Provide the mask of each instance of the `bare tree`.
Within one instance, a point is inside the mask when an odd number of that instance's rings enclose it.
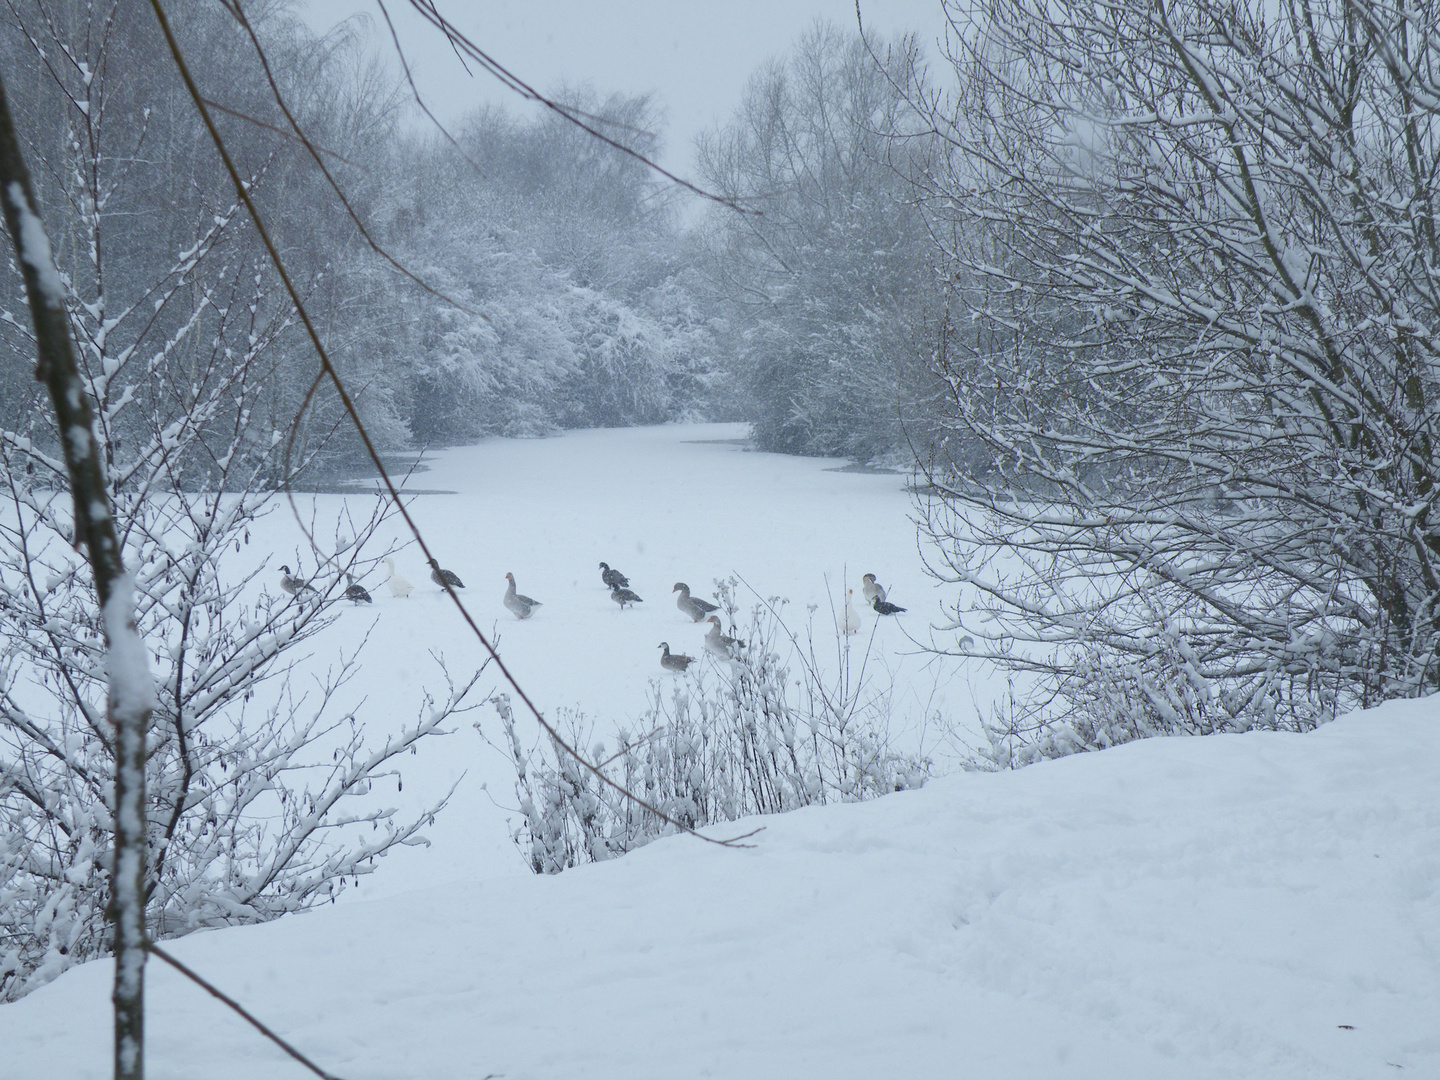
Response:
[[[996,730],[996,755],[1008,762],[1159,733],[1311,726],[1343,706],[1440,688],[1440,524],[1435,520],[1440,260],[1434,216],[1440,149],[1440,12],[1434,4],[1375,0],[1284,0],[1280,3],[996,0],[948,7],[957,94],[925,103],[942,144],[927,193],[937,235],[949,236],[952,328],[940,366],[952,384],[955,429],[989,447],[987,468],[970,477],[936,468],[930,527],[945,551],[938,571],[969,589],[954,616],[987,655],[1037,681]]]
[[[157,200],[139,226],[135,209],[158,181],[147,162],[167,163],[164,147],[143,150],[166,129],[175,137],[183,100],[135,93],[137,74],[125,61],[127,5],[77,10],[40,4],[13,15],[37,14],[38,23],[20,22],[39,67],[36,112],[60,104],[64,138],[30,134],[58,226],[52,300],[78,345],[73,381],[57,394],[90,410],[82,423],[57,413],[33,390],[0,433],[0,852],[0,998],[11,998],[114,946],[110,842],[125,746],[106,717],[116,625],[131,625],[154,667],[156,696],[131,765],[143,758],[138,789],[135,945],[207,926],[262,920],[328,900],[397,844],[415,843],[436,806],[407,821],[367,796],[417,741],[439,731],[464,703],[478,673],[373,739],[355,714],[337,713],[333,697],[355,670],[352,656],[307,697],[289,684],[305,643],[336,619],[346,571],[361,575],[374,563],[364,552],[388,504],[313,538],[316,564],[293,596],[278,589],[277,568],[251,546],[251,527],[323,442],[323,431],[297,453],[281,425],[275,385],[285,377],[284,339],[293,316],[233,199],[215,204],[212,184],[178,207]],[[89,545],[85,514],[100,505],[116,531],[110,578],[88,581],[76,549]],[[101,614],[124,555],[135,602],[120,623]],[[4,323],[11,358],[34,354],[40,335],[13,317]],[[96,455],[98,492],[76,485],[72,457],[81,441]],[[262,156],[251,187],[263,189],[270,157]]]
[[[717,190],[761,212],[749,215],[712,212],[709,230],[710,277],[732,314],[734,347],[756,438],[762,447],[780,452],[845,455],[867,459],[899,448],[902,421],[913,416],[921,384],[913,358],[927,349],[922,328],[937,291],[929,271],[931,251],[907,175],[915,118],[899,88],[917,68],[917,45],[907,38],[887,52],[829,24],[817,24],[798,41],[790,54],[763,67],[751,79],[734,119],[699,140],[700,174]]]

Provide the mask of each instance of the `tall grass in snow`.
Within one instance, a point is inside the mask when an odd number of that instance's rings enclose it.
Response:
[[[605,784],[592,770],[545,738],[526,746],[504,695],[493,699],[505,734],[500,748],[515,765],[519,820],[512,837],[534,872],[555,873],[582,863],[610,859],[677,830],[675,823],[690,828],[831,802],[851,802],[922,785],[931,771],[928,759],[896,751],[889,736],[891,686],[873,669],[871,642],[836,641],[838,665],[831,672],[819,661],[813,609],[803,642],[783,622],[783,600],[772,598],[754,603],[738,636],[745,644],[730,661],[705,657],[687,673],[652,682],[648,706],[635,724],[618,728],[611,747],[598,737],[594,720],[580,713],[561,711],[555,726],[571,746],[590,747],[590,763],[624,791]],[[723,610],[736,617],[735,580],[717,583]]]

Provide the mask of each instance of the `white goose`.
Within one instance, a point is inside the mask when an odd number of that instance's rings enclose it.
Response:
[[[392,558],[387,556],[382,560],[389,571],[389,576],[384,583],[388,588],[392,596],[401,598],[408,597],[414,586],[408,581],[396,573]]]
[[[845,635],[851,635],[857,633],[861,625],[859,616],[853,606],[853,589],[847,589],[847,596],[845,609],[839,621],[839,627]]]

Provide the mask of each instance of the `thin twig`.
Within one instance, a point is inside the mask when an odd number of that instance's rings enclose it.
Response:
[[[469,56],[507,88],[521,97],[545,107],[598,140],[632,158],[661,176],[696,195],[745,215],[759,216],[761,212],[743,207],[734,199],[712,193],[664,168],[644,154],[606,135],[581,119],[583,113],[544,95],[513,73],[476,45],[438,12],[433,0],[408,0],[412,7],[447,37],[453,47]]]
[[[312,149],[312,144],[305,138],[299,138],[290,132],[245,113],[220,103],[207,97],[204,102],[211,108],[247,122],[255,126],[271,132],[291,141],[299,142]],[[330,149],[318,144],[313,144],[313,148],[367,174],[369,170],[363,166]]]
[[[306,148],[327,182],[368,246],[395,269],[426,292],[456,309],[490,322],[488,316],[457,301],[430,285],[401,263],[375,240],[333,175],[287,105],[263,47],[256,32],[241,7],[240,0],[229,0],[228,9],[247,34],[258,57],[273,97],[298,139]]]
[[[326,376],[334,387],[345,411],[350,417],[367,454],[378,471],[388,494],[428,562],[435,559],[380,457],[339,374],[329,356],[299,292],[204,101],[173,32],[161,0],[150,0],[177,68],[243,204],[249,214],[306,331]],[[504,677],[554,743],[605,784],[679,830],[721,847],[740,847],[740,837],[725,839],[710,838],[659,810],[600,771],[559,735],[515,678],[455,592],[447,586],[445,590],[466,624],[494,661]]]
[[[150,954],[163,961],[229,1007],[287,1054],[323,1080],[342,1080],[335,1075],[324,1070],[263,1023],[236,1001],[186,965],[152,942],[147,942],[146,949]]]

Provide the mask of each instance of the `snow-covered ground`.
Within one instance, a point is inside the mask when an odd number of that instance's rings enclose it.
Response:
[[[1149,741],[1002,774],[965,774],[875,801],[772,817],[747,851],[724,850],[686,837],[664,840],[623,858],[558,876],[467,880],[383,900],[343,904],[263,926],[194,934],[172,948],[338,1075],[348,1078],[744,1078],[1278,1078],[1355,1080],[1440,1074],[1440,703],[1431,698],[1352,715],[1305,736],[1268,733]],[[11,1080],[107,1076],[109,963],[82,966],[0,1013],[0,1074]],[[162,965],[150,965],[149,1075],[157,1080],[308,1076]]]
[[[410,486],[449,494],[416,494],[409,504],[433,551],[465,583],[462,598],[483,629],[497,631],[503,659],[543,710],[576,709],[596,719],[598,738],[641,715],[653,679],[672,680],[659,666],[659,643],[699,657],[704,630],[677,611],[672,586],[684,580],[698,596],[711,596],[716,579],[738,574],[761,595],[788,598],[787,622],[803,632],[811,603],[819,657],[835,661],[837,636],[832,604],[843,607],[846,582],[859,594],[861,574],[875,572],[907,614],[883,620],[861,609],[862,630],[850,643],[856,659],[869,647],[871,687],[895,682],[894,723],[897,743],[954,760],[956,732],[974,742],[976,708],[1003,694],[1003,687],[973,665],[936,662],[918,648],[948,595],[923,570],[906,475],[840,472],[841,461],[755,453],[744,449],[745,424],[707,424],[574,432],[543,440],[496,440],[438,452]],[[356,704],[370,731],[381,732],[416,713],[422,687],[441,684],[432,653],[442,653],[453,677],[464,676],[485,657],[412,544],[395,558],[397,569],[416,587],[408,599],[394,599],[380,585],[384,568],[364,581],[376,598],[374,607],[343,608],[341,621],[318,640],[310,668],[322,670],[370,635],[360,657],[363,670],[338,703]],[[460,782],[449,810],[428,830],[432,849],[400,851],[361,885],[361,895],[373,897],[462,877],[528,873],[508,835],[514,773],[466,722],[404,762],[404,790],[384,792],[387,803],[416,809]],[[284,504],[255,530],[253,542],[236,557],[253,563],[265,555],[311,574],[316,560]],[[644,603],[621,612],[600,580],[601,560],[627,573]],[[299,509],[321,537],[332,535],[341,496],[299,498]],[[531,620],[518,622],[502,607],[506,572],[514,572],[520,591],[544,603]],[[488,705],[468,716],[495,738],[499,723]],[[374,499],[348,496],[352,516],[363,519]],[[404,539],[398,520],[376,537],[378,542]],[[943,713],[949,730],[925,723]],[[500,687],[488,672],[480,688]],[[755,600],[741,589],[742,611]],[[278,568],[269,589],[278,593]]]
[[[511,775],[468,723],[406,761],[404,789],[385,798],[416,807],[461,779],[454,803],[430,831],[433,847],[402,851],[337,905],[263,926],[194,934],[171,947],[342,1078],[774,1077],[1184,1077],[1347,1078],[1440,1075],[1440,698],[1349,716],[1312,734],[1154,740],[1000,775],[959,774],[867,804],[823,808],[711,830],[720,837],[766,826],[743,851],[675,837],[612,862],[542,879],[529,875],[506,835]],[[899,685],[902,735],[945,750],[918,719],[936,707],[963,733],[998,690],[982,671],[927,665],[904,632],[922,636],[946,594],[923,575],[903,477],[829,471],[836,463],[744,453],[735,427],[713,425],[594,433],[446,450],[415,483],[456,494],[415,496],[417,518],[484,625],[499,626],[502,653],[546,710],[574,706],[613,724],[641,711],[661,640],[695,653],[701,633],[675,610],[669,586],[681,579],[707,594],[714,579],[738,571],[763,594],[784,594],[834,642],[828,595],[872,569],[913,612],[876,626],[874,652]],[[351,610],[315,644],[318,667],[371,633],[351,694],[374,732],[413,712],[438,650],[457,674],[476,665],[480,654],[410,548],[398,560],[416,593]],[[108,1076],[110,963],[86,964],[0,1012],[0,1080]],[[150,966],[149,1073],[154,1078],[309,1075],[161,965]],[[269,517],[240,558],[315,565],[284,512]],[[598,581],[601,558],[626,571],[646,604],[620,613]],[[506,570],[545,605],[531,622],[517,623],[500,606]],[[315,497],[317,520],[333,520],[341,497]],[[493,711],[472,714],[493,732]]]

